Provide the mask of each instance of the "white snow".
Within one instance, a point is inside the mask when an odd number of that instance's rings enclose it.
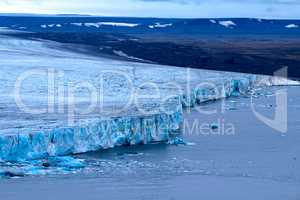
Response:
[[[112,26],[125,27],[129,27],[133,28],[134,27],[139,26],[139,24],[133,23],[116,22],[115,22],[100,22],[97,24],[107,26]]]
[[[71,23],[71,25],[79,26],[83,26],[83,23]]]
[[[130,56],[123,52],[124,51],[113,50],[113,53],[119,56],[124,57],[130,59],[141,61],[146,61],[142,59],[136,57]]]
[[[138,24],[131,23],[117,22],[99,22],[95,23],[85,23],[85,26],[89,27],[93,27],[100,28],[100,26],[108,26],[123,27],[128,27],[132,28],[140,25]],[[75,25],[74,22],[73,24]],[[78,25],[77,23],[76,25]]]
[[[216,20],[210,19],[212,20],[208,20],[212,23],[215,24],[217,23]]]
[[[285,28],[290,28],[288,29],[295,28],[299,28],[299,25],[293,24],[288,24],[290,25],[286,25]]]
[[[97,23],[85,23],[83,24],[87,27],[94,27],[98,28],[101,26]]]
[[[228,20],[229,21],[219,21],[219,24],[227,28],[231,28],[237,25],[232,21]]]
[[[261,85],[270,86],[285,86],[289,85],[290,86],[299,86],[300,84],[300,82],[295,80],[291,80],[284,77],[272,76],[261,76],[261,78],[258,83]]]
[[[49,28],[58,27],[62,27],[62,25],[60,24],[47,24],[49,25],[45,24],[43,24],[42,23],[41,28]]]
[[[0,27],[0,36],[2,32],[3,33],[5,34],[6,33],[19,33],[23,31],[20,31],[8,28],[9,27]],[[1,46],[0,48],[1,50]]]
[[[172,23],[165,24],[157,23],[153,24],[155,25],[149,25],[148,27],[152,29],[157,28],[164,28],[169,27],[173,25]]]

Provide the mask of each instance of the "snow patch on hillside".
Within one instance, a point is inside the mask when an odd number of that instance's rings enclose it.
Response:
[[[71,23],[71,25],[78,26],[83,26],[83,23]]]
[[[129,27],[133,28],[134,27],[139,26],[139,24],[132,23],[116,22],[102,22],[98,23],[98,24],[106,26],[114,26],[125,27]]]
[[[58,27],[62,27],[62,25],[60,24],[47,24],[49,25],[45,24],[43,24],[42,23],[41,28],[49,28]]]
[[[152,29],[157,28],[164,28],[169,27],[173,25],[172,23],[164,24],[156,23],[153,25],[149,25],[148,27]]]
[[[95,23],[84,23],[85,26],[89,27],[93,27],[100,28],[102,26],[106,26],[123,27],[128,27],[132,28],[140,25],[138,24],[131,23],[117,22],[99,22]],[[74,25],[78,26],[82,26],[82,24],[80,23],[71,23]]]
[[[212,23],[215,24],[217,23],[216,20],[210,19],[212,20],[208,20]]]
[[[232,21],[228,20],[229,21],[219,21],[219,24],[227,28],[232,28],[237,25]]]
[[[113,49],[113,53],[118,56],[130,59],[141,61],[146,61],[142,59],[136,57],[130,56],[122,51],[114,50]]]
[[[87,27],[94,27],[98,28],[101,26],[97,23],[85,23],[83,24]]]
[[[293,24],[288,24],[290,25],[286,25],[285,28],[290,28],[288,29],[293,28],[299,28],[299,25]]]

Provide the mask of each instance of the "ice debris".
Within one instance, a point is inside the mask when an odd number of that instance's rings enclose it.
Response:
[[[66,157],[50,157],[46,159],[26,161],[20,162],[10,162],[0,163],[0,178],[12,178],[28,176],[37,175],[65,174],[72,173],[73,173],[84,168],[85,168],[85,161],[82,159],[78,159],[68,156],[64,156]]]
[[[174,145],[186,145],[186,143],[183,139],[179,137],[176,137],[172,139],[167,142],[167,144]]]
[[[72,157],[66,156],[64,157],[51,157],[44,161],[43,161],[42,165],[45,167],[62,167],[66,169],[80,169],[85,167],[84,160],[80,159],[76,159]]]
[[[178,137],[177,136],[173,138],[168,141],[167,144],[172,145],[176,145],[176,146],[180,145],[189,146],[193,146],[197,144],[189,142],[188,142],[183,139],[184,138]]]

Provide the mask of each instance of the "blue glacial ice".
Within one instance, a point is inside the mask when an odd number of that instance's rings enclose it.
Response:
[[[85,125],[80,126],[57,128],[50,130],[41,130],[37,132],[16,134],[10,134],[0,135],[0,158],[4,161],[20,161],[40,159],[49,157],[60,156],[96,151],[103,149],[112,148],[116,146],[127,145],[146,144],[156,142],[168,141],[168,139],[180,129],[180,125],[182,121],[182,111],[181,107],[177,107],[178,109],[171,114],[158,114],[151,116],[129,117],[120,117],[104,120],[92,120]]]

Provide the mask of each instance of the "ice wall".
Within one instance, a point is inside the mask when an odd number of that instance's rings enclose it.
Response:
[[[193,107],[200,104],[205,102],[218,100],[230,97],[235,97],[248,94],[252,89],[263,87],[280,86],[299,86],[300,82],[295,80],[291,80],[283,77],[272,76],[256,75],[242,74],[232,73],[234,76],[226,78],[220,81],[216,80],[212,82],[208,82],[208,84],[199,84],[199,86],[192,89],[181,96],[181,100],[183,107]]]
[[[30,159],[39,159],[51,156],[59,156],[96,151],[102,149],[112,148],[116,146],[144,144],[156,142],[168,141],[170,137],[179,133],[182,120],[182,110],[181,106],[175,106],[173,110],[175,112],[168,114],[157,114],[150,116],[119,117],[102,120],[95,119],[83,122],[79,125],[72,127],[56,128],[52,130],[41,130],[37,132],[27,133],[11,134],[0,135],[0,159],[4,161],[22,161]]]
[[[194,88],[186,93],[187,94],[182,95],[181,100],[183,107],[192,107],[209,101],[213,101],[222,99],[230,97],[234,97],[239,96],[243,94],[247,94],[259,79],[259,76],[251,75],[242,75],[239,77],[224,79],[220,82],[217,81],[213,83],[203,84],[199,84],[199,86]]]

